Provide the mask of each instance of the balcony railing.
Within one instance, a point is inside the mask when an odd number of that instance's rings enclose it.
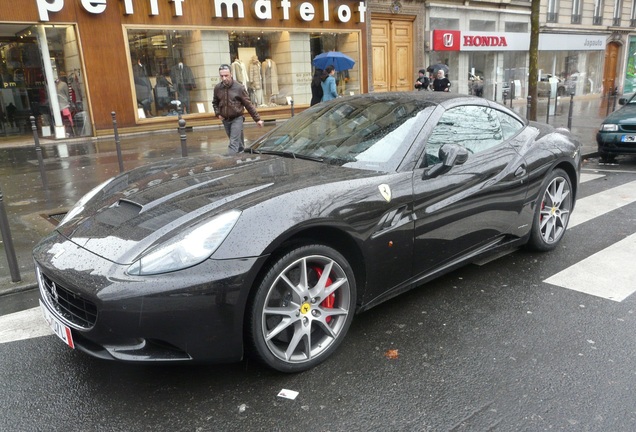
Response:
[[[601,16],[594,16],[593,19],[593,25],[602,25],[603,21],[603,17]]]
[[[581,24],[582,16],[582,15],[578,14],[580,15],[572,15],[571,18],[571,23],[574,24]]]
[[[558,20],[558,13],[552,13],[548,12],[547,15],[547,22],[556,23]]]
[[[621,24],[621,18],[619,17],[614,17],[612,23],[613,26],[620,26]]]

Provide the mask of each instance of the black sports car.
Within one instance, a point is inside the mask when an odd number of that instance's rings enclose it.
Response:
[[[489,253],[522,245],[545,251],[555,248],[562,238],[575,203],[581,162],[579,145],[566,130],[528,122],[503,106],[482,98],[429,92],[363,94],[319,104],[284,122],[239,155],[180,159],[150,164],[120,175],[95,188],[71,209],[59,226],[33,249],[43,309],[52,328],[67,344],[97,357],[127,361],[239,361],[246,351],[276,370],[288,372],[303,371],[325,360],[343,340],[355,314]]]

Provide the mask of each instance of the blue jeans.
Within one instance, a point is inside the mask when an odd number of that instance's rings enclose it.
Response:
[[[222,122],[225,128],[226,133],[230,140],[228,148],[228,153],[233,154],[244,150],[244,141],[243,128],[244,118],[242,115],[231,120],[224,119]]]

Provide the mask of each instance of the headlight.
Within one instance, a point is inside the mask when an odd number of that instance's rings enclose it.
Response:
[[[211,256],[226,238],[236,223],[241,213],[236,209],[219,215],[180,234],[154,249],[131,265],[127,272],[132,275],[148,275],[166,273],[190,267],[200,263]]]
[[[600,129],[601,131],[610,132],[615,132],[619,130],[618,125],[616,124],[602,124]]]
[[[64,217],[58,225],[58,227],[63,225],[83,211],[85,206],[87,202],[91,199],[111,182],[114,179],[112,178],[99,185],[94,188],[82,197],[71,209]]]

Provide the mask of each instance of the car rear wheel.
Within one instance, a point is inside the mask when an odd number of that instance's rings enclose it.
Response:
[[[258,287],[249,309],[248,334],[255,357],[274,369],[284,372],[299,372],[312,368],[330,356],[342,341],[352,321],[356,302],[356,287],[353,272],[347,261],[339,252],[325,245],[316,244],[298,247],[280,257],[272,264]]]
[[[541,190],[537,203],[534,220],[528,245],[532,249],[540,251],[546,251],[554,249],[564,235],[569,220],[573,202],[572,189],[571,182],[567,174],[562,169],[556,169],[547,178],[544,185]]]

